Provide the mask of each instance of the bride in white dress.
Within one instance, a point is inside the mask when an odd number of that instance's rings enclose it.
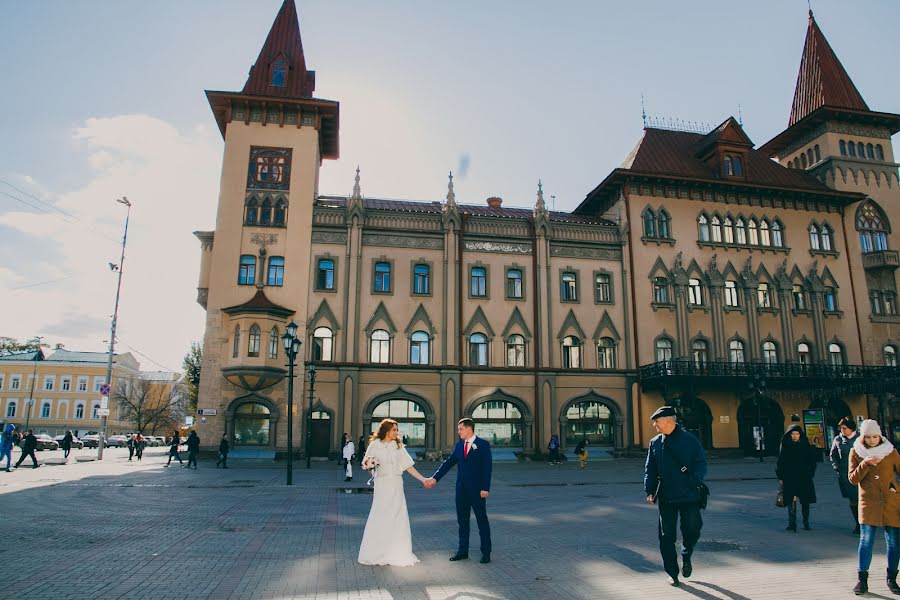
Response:
[[[412,552],[410,523],[403,486],[403,473],[407,472],[424,484],[426,479],[414,467],[414,462],[398,438],[399,430],[397,422],[391,419],[386,419],[381,422],[377,433],[373,435],[366,451],[363,464],[370,458],[379,461],[375,476],[373,500],[359,551],[358,562],[365,565],[411,566],[420,561]]]

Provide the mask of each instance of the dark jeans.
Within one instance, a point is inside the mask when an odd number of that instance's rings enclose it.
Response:
[[[172,448],[170,449],[169,454],[167,465],[171,463],[173,457],[178,460],[180,464],[184,464],[183,463],[182,459],[181,459],[177,449],[178,448]]]
[[[135,453],[139,462],[142,458],[143,450],[143,445],[139,447],[135,448]]]
[[[551,462],[558,462],[560,461],[560,457],[559,450],[558,448],[554,448],[549,450],[550,463]]]
[[[34,467],[38,467],[38,462],[36,458],[34,449],[27,451],[28,452],[23,451],[19,459],[16,463],[16,468],[18,468],[23,462],[26,457],[30,456]]]
[[[680,516],[682,539],[682,555],[690,557],[696,544],[699,539],[703,523],[699,507],[696,503],[673,504],[659,503],[659,524],[658,528],[659,546],[665,570],[670,576],[677,576],[679,569],[675,547],[677,522]]]
[[[71,450],[70,446],[69,448],[64,448],[64,457],[66,460],[69,456]]]
[[[197,465],[197,452],[191,451],[189,451],[188,456],[188,467],[189,469],[192,464],[196,469]]]
[[[133,446],[128,446],[129,458],[131,461],[135,453],[135,450]]]
[[[486,512],[486,500],[480,497],[478,492],[468,493],[464,490],[456,489],[456,505],[459,530],[459,553],[468,554],[470,542],[470,522],[471,512],[475,513],[476,521],[478,526],[481,544],[480,548],[483,555],[488,555],[491,551],[491,541],[489,521]]]
[[[227,468],[227,453],[219,453],[219,459],[216,464],[217,468],[220,464],[224,467]]]

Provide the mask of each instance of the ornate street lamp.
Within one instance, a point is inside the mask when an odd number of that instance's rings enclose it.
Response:
[[[298,328],[297,324],[292,321],[286,328],[286,332],[282,337],[283,346],[288,359],[288,386],[287,409],[287,472],[286,485],[292,485],[293,441],[293,385],[295,362],[296,356],[298,355],[302,341],[297,338],[296,335]]]
[[[761,417],[761,408],[762,398],[765,392],[766,384],[766,380],[762,375],[757,375],[747,384],[754,396],[754,404],[756,408],[757,416],[757,423],[758,439],[755,439],[759,462],[763,462],[765,438],[764,430],[762,426]]]
[[[308,364],[309,392],[309,408],[307,416],[306,431],[306,468],[311,469],[311,457],[310,453],[311,449],[311,430],[312,420],[313,398],[316,372],[314,363],[310,362]]]

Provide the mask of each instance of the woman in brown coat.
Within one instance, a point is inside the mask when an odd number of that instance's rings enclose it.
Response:
[[[868,592],[867,582],[868,571],[872,558],[872,552],[878,527],[883,527],[887,549],[887,585],[892,593],[900,595],[900,588],[897,583],[898,567],[900,560],[900,455],[890,442],[882,436],[879,425],[873,420],[864,420],[859,428],[860,435],[850,451],[849,466],[849,482],[859,486],[859,515],[861,530],[858,552],[858,582],[853,591],[858,595]]]

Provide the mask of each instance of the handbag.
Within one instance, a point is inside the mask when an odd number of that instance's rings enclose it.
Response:
[[[693,480],[694,480],[695,490],[698,497],[698,506],[701,510],[705,510],[707,508],[710,490],[707,484],[701,480],[696,480],[681,460],[676,461],[682,465],[680,471],[686,476]]]
[[[776,507],[782,508],[786,506],[785,500],[784,489],[784,485],[780,483],[775,502]]]

